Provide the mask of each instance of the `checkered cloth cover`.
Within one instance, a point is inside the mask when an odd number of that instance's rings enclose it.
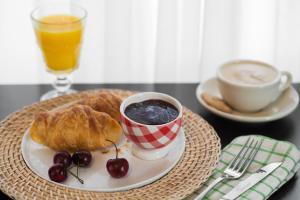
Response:
[[[219,177],[233,158],[235,157],[249,137],[254,137],[261,138],[263,141],[262,145],[253,162],[248,169],[245,175],[240,180],[226,180],[220,183],[208,193],[204,199],[207,200],[217,200],[230,191],[239,181],[243,180],[260,168],[270,163],[279,161],[283,162],[282,165],[261,181],[236,199],[243,200],[262,200],[266,199],[296,174],[300,166],[300,153],[298,148],[294,145],[288,142],[275,140],[268,137],[257,135],[242,136],[235,139],[228,145],[223,150],[217,167],[212,175],[204,185],[204,187],[196,191],[184,200],[192,200],[208,185],[215,179]]]

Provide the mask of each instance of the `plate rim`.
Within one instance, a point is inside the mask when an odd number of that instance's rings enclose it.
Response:
[[[289,87],[296,95],[296,102],[291,108],[284,112],[279,112],[279,114],[277,114],[269,116],[260,116],[256,117],[248,116],[240,116],[220,111],[210,106],[205,102],[203,100],[200,96],[205,90],[203,89],[203,85],[210,81],[216,81],[217,79],[216,77],[212,77],[198,84],[196,89],[195,92],[196,97],[198,101],[204,108],[218,116],[234,121],[250,123],[258,123],[269,122],[277,120],[285,117],[292,113],[297,107],[299,103],[299,95],[298,93],[292,85]]]
[[[155,176],[143,181],[126,186],[124,186],[112,189],[92,189],[76,187],[70,186],[62,183],[58,183],[51,180],[47,179],[40,175],[36,169],[30,165],[28,160],[26,159],[24,155],[25,155],[26,141],[28,137],[31,141],[31,139],[29,135],[29,128],[25,130],[25,131],[22,138],[21,145],[21,154],[24,161],[27,167],[35,174],[39,177],[46,181],[50,182],[57,185],[65,187],[70,189],[74,189],[82,191],[93,192],[120,192],[143,187],[148,185],[158,180],[168,174],[178,163],[182,157],[185,151],[186,147],[186,139],[184,129],[182,126],[179,133],[176,138],[182,140],[182,146],[179,150],[179,154],[180,154],[176,160],[166,169]],[[49,147],[44,146],[48,149]]]

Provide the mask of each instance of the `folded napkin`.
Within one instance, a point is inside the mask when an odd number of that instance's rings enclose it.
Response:
[[[253,173],[258,169],[272,162],[283,162],[282,165],[258,183],[236,199],[245,200],[262,200],[266,199],[296,174],[300,166],[300,153],[297,147],[291,143],[284,141],[279,141],[268,137],[257,135],[250,135],[248,136],[243,136],[235,138],[232,142],[223,149],[221,155],[218,166],[214,171],[212,175],[204,185],[204,186],[185,199],[188,200],[192,200],[208,185],[215,179],[221,176],[222,173],[231,161],[240,150],[243,145],[249,137],[254,137],[262,140],[262,144],[255,158],[242,178],[235,180],[225,180],[217,185],[208,193],[204,199],[209,200],[217,200],[230,191],[233,187]]]

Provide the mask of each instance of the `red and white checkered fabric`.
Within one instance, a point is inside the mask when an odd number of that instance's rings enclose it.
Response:
[[[164,147],[174,140],[179,131],[181,127],[181,123],[182,123],[181,117],[178,118],[174,121],[170,123],[161,125],[142,125],[138,124],[133,121],[129,120],[123,116],[121,116],[121,123],[126,136],[129,140],[133,142],[137,145],[143,148],[148,149],[152,149]]]

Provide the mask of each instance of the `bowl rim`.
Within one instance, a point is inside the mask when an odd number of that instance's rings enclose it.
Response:
[[[121,117],[123,117],[130,122],[140,126],[154,126],[156,127],[167,126],[182,118],[183,112],[182,104],[175,98],[170,95],[164,93],[156,92],[140,92],[129,96],[123,100],[120,106],[120,109]],[[167,123],[154,125],[143,124],[135,121],[129,118],[125,113],[125,103],[128,101],[138,97],[139,96],[148,95],[152,95],[150,94],[161,96],[163,96],[170,99],[176,103],[178,105],[173,105],[175,104],[168,101],[167,102],[171,104],[177,108],[179,112],[177,117],[173,120]],[[159,98],[148,98],[142,101],[144,101],[152,99],[155,99],[165,101],[167,100],[162,99],[158,97]],[[137,101],[137,102],[141,102],[141,101]],[[127,126],[126,123],[125,125]],[[181,127],[181,124],[180,125]]]

